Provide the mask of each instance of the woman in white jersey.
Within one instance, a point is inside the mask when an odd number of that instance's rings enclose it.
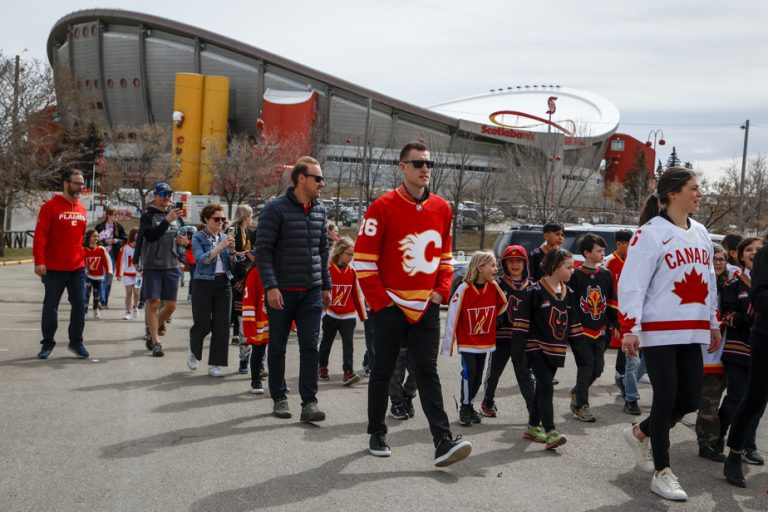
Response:
[[[665,498],[673,500],[687,500],[687,495],[670,469],[669,452],[669,430],[687,414],[697,409],[702,389],[703,367],[701,345],[708,345],[709,352],[714,352],[720,344],[720,333],[716,316],[717,297],[712,245],[706,227],[689,217],[699,210],[702,193],[694,173],[685,168],[670,168],[659,178],[656,191],[646,202],[640,218],[640,227],[633,237],[619,285],[619,306],[623,337],[622,350],[632,356],[642,347],[653,389],[653,400],[650,416],[641,423],[625,429],[624,438],[632,449],[638,467],[652,474],[651,490]]]

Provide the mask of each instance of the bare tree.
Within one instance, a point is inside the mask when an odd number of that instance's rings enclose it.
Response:
[[[11,59],[0,53],[0,256],[5,255],[4,233],[6,216],[20,200],[29,195],[21,192],[37,190],[55,182],[59,168],[58,156],[64,153],[63,149],[57,149],[58,135],[55,130],[50,129],[54,109],[55,89],[51,70],[36,60],[23,60],[18,57]]]
[[[145,124],[137,126],[117,126],[109,134],[105,134],[105,161],[104,170],[101,180],[102,191],[114,197],[117,201],[131,206],[140,212],[145,209],[148,194],[156,183],[167,181],[178,175],[179,171],[172,163],[170,152],[170,127],[165,127],[155,124]]]
[[[480,234],[479,249],[482,250],[485,245],[485,239],[487,226],[490,222],[499,220],[503,217],[496,206],[496,202],[499,198],[501,193],[501,184],[504,177],[503,170],[490,166],[487,170],[481,174],[478,180],[478,186],[474,196],[479,206],[480,226]]]
[[[472,143],[472,135],[468,134],[463,134],[455,137],[449,151],[449,157],[450,161],[445,163],[452,167],[448,172],[449,174],[444,189],[446,192],[446,198],[453,202],[453,226],[452,230],[453,246],[453,251],[456,251],[457,243],[458,218],[461,202],[464,201],[473,184],[473,176],[470,172],[470,167],[474,164],[474,159]]]
[[[260,199],[268,198],[282,191],[284,164],[288,164],[289,158],[286,154],[286,145],[275,138],[268,136],[257,138],[242,134],[231,137],[226,151],[212,151],[215,155],[211,165],[213,172],[213,190],[228,204],[228,215],[232,217],[233,207],[253,197]]]

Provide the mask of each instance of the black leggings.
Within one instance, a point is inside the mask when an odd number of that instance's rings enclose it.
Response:
[[[529,426],[537,426],[541,423],[545,431],[555,430],[553,406],[553,396],[554,388],[552,382],[558,368],[553,364],[539,351],[533,351],[527,353],[529,365],[536,378],[534,403],[529,414]]]
[[[647,371],[652,384],[653,398],[650,416],[640,423],[639,427],[643,434],[650,437],[655,469],[659,471],[670,466],[669,459],[669,430],[687,414],[697,410],[701,396],[703,379],[703,358],[700,344],[671,345],[644,347],[643,350],[646,360]]]
[[[485,375],[484,390],[484,400],[493,402],[499,380],[509,360],[511,359],[521,395],[525,401],[529,415],[533,407],[535,388],[532,380],[524,350],[524,343],[508,341],[497,341],[496,350],[490,353]]]
[[[748,386],[746,394],[737,409],[731,425],[728,441],[728,445],[731,449],[740,450],[745,447],[745,440],[753,421],[758,420],[765,410],[768,399],[768,340],[760,339],[753,333],[751,340],[752,352]]]
[[[356,323],[355,318],[339,319],[327,314],[323,316],[321,323],[322,327],[322,335],[319,347],[319,366],[328,368],[330,354],[337,332],[340,333],[342,342],[342,365],[343,371],[353,372],[353,340]]]
[[[93,279],[87,276],[86,281],[85,304],[85,308],[86,314],[88,311],[88,297],[92,292],[93,300],[93,305],[94,311],[98,309],[99,303],[100,289],[102,285],[102,280]]]
[[[718,442],[718,446],[722,447],[724,444],[724,440],[729,428],[733,421],[737,409],[740,403],[746,394],[749,382],[749,367],[736,364],[727,364],[726,368],[727,382],[726,395],[722,403],[718,412],[718,416],[720,421],[720,436]],[[762,412],[751,421],[745,437],[744,446],[747,450],[752,451],[757,449],[756,442],[756,432]]]

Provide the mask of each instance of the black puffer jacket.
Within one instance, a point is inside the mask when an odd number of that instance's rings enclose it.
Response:
[[[309,215],[305,215],[303,205],[299,203],[294,193],[294,188],[290,187],[285,195],[272,200],[267,203],[259,216],[255,242],[255,259],[265,290],[276,288],[314,288],[321,286],[323,290],[331,290],[331,284],[328,266],[328,251],[325,209],[319,201],[313,200]]]

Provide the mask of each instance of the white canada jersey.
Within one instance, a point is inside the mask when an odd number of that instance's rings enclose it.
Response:
[[[618,287],[618,299],[622,332],[638,335],[641,347],[683,344],[710,344],[710,329],[718,329],[716,278],[713,265],[713,247],[706,228],[701,224],[691,219],[689,230],[682,229],[658,215],[637,230],[632,239]]]

